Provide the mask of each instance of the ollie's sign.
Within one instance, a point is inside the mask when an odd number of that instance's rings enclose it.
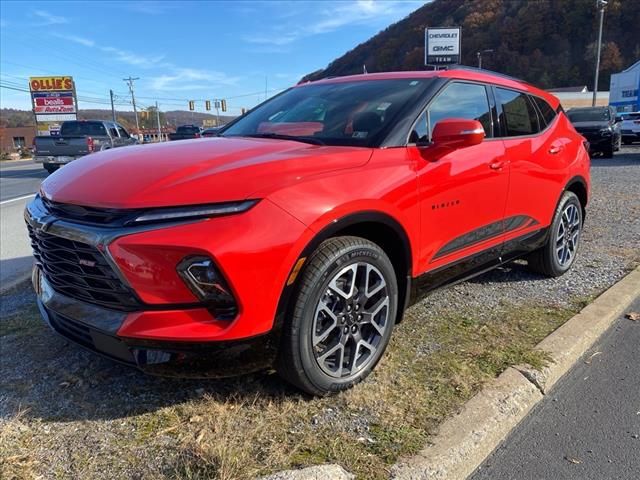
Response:
[[[65,116],[72,120],[76,119],[77,108],[75,94],[75,85],[71,76],[50,76],[48,77],[30,77],[29,82],[32,100],[33,110],[35,114],[37,124],[49,125],[52,116]],[[46,134],[50,134],[51,129],[48,129]]]
[[[74,89],[73,79],[69,76],[60,76],[58,77],[30,77],[30,88],[32,92],[37,91],[73,91]]]

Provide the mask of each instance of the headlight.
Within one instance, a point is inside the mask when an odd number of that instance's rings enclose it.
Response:
[[[215,204],[190,206],[186,207],[175,207],[159,208],[146,211],[128,222],[128,224],[134,224],[191,219],[205,218],[236,214],[244,212],[251,209],[259,200],[243,200],[245,201],[219,203]]]
[[[602,136],[608,136],[612,134],[612,132],[610,128],[604,128],[600,130],[601,137]]]
[[[182,260],[177,267],[177,271],[183,280],[196,296],[213,310],[214,315],[219,319],[232,319],[237,313],[237,303],[226,281],[211,258],[204,256],[189,256]]]

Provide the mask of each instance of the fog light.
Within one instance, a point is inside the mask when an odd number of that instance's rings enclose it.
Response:
[[[226,281],[211,258],[200,256],[191,256],[184,259],[177,267],[178,272],[187,285],[191,290],[199,299],[207,304],[207,306],[214,314],[218,319],[233,318],[237,313],[237,304]]]

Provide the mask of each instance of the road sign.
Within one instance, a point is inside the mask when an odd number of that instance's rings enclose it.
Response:
[[[29,84],[33,110],[36,120],[36,124],[39,135],[48,135],[55,134],[59,129],[59,122],[77,119],[77,102],[74,82],[72,76],[50,76],[46,77],[29,77]]]
[[[429,27],[425,29],[425,65],[441,65],[456,64],[460,63],[461,47],[461,27]]]

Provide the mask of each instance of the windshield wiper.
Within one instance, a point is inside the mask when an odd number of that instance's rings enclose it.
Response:
[[[300,136],[288,135],[273,133],[258,133],[254,134],[237,135],[239,136],[253,138],[265,138],[276,139],[289,140],[316,145],[326,145],[325,142],[313,137],[305,136]]]

